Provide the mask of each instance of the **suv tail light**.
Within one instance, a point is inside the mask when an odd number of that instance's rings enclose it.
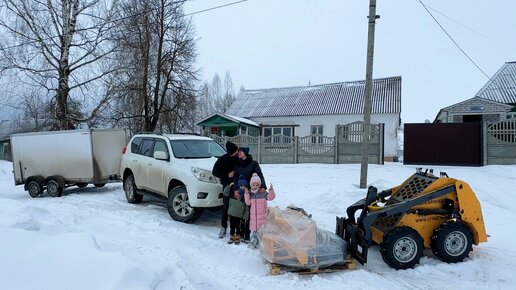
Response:
[[[127,147],[124,147],[122,150],[122,151],[123,156],[126,152]]]

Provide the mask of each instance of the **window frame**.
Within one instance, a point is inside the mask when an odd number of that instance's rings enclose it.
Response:
[[[311,139],[311,143],[314,144],[319,144],[323,143],[323,138],[322,138],[324,130],[324,125],[311,125],[310,128],[310,135],[320,135],[318,136],[312,136]],[[315,134],[314,132],[315,130]]]

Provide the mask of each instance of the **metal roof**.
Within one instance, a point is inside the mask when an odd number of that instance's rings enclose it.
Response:
[[[512,104],[516,103],[516,62],[506,62],[496,73],[484,86],[476,95],[477,96],[486,99],[496,101],[502,103],[508,104]]]
[[[294,116],[359,114],[363,113],[365,87],[365,81],[344,82],[309,86],[303,86],[242,91],[227,111],[226,114],[245,118],[260,117]],[[374,79],[373,83],[372,114],[391,113],[401,113],[401,76],[394,77]]]

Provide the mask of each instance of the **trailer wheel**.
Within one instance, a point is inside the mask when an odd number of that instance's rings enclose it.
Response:
[[[75,185],[79,188],[85,188],[88,184],[89,183],[82,182],[80,183],[76,183]]]
[[[472,249],[472,235],[466,226],[459,222],[451,221],[442,224],[435,230],[431,240],[431,245],[434,255],[441,260],[448,263],[454,263],[461,262],[468,256]]]
[[[101,188],[105,186],[107,184],[105,183],[94,183],[94,186],[97,188]]]
[[[29,194],[32,198],[36,198],[37,197],[43,192],[43,188],[40,183],[35,180],[32,180],[27,183],[26,187]]]
[[[52,179],[48,181],[46,185],[47,189],[47,193],[52,197],[59,197],[61,196],[63,191],[63,187],[59,185],[59,183],[56,179]]]
[[[397,269],[397,270],[411,268],[418,263],[423,254],[423,241],[417,231],[408,227],[397,227],[388,231],[381,244],[381,252],[383,260],[391,267]]]
[[[200,216],[202,212],[202,209],[196,209],[190,206],[188,197],[188,193],[185,186],[178,186],[171,190],[168,197],[167,202],[167,207],[169,214],[174,220],[182,222],[192,222]]]
[[[134,175],[130,175],[126,177],[126,178],[123,185],[125,193],[126,198],[129,203],[136,204],[141,202],[143,198],[143,195],[137,193],[136,190],[137,190],[136,185],[134,181]]]

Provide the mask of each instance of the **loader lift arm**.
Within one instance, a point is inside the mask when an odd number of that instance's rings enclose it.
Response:
[[[377,195],[377,188],[370,186],[366,198],[358,201],[347,209],[348,218],[337,217],[336,226],[336,234],[342,238],[347,242],[347,249],[349,254],[362,264],[367,263],[367,257],[368,249],[372,244],[372,237],[371,226],[376,219],[387,216],[391,216],[399,213],[404,214],[408,213],[412,207],[430,200],[438,198],[455,191],[455,185],[451,185],[416,198],[404,201],[388,206],[376,211],[369,211],[368,206],[372,203],[380,199],[390,196],[392,190],[383,191]],[[355,223],[354,213],[362,207],[361,215]]]

